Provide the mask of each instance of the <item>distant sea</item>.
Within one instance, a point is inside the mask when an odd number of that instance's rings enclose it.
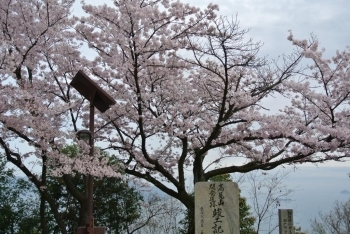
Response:
[[[285,201],[281,201],[281,206],[275,209],[276,217],[278,217],[278,209],[293,209],[295,226],[301,226],[303,231],[307,231],[311,229],[310,222],[319,216],[319,212],[325,213],[331,211],[335,201],[345,202],[350,199],[350,179],[349,175],[350,171],[350,167],[347,162],[345,166],[339,165],[335,166],[319,165],[318,167],[311,165],[297,167],[299,168],[291,172],[287,181],[286,184],[291,189],[295,188],[295,192]],[[278,229],[273,234],[278,234]],[[265,234],[263,231],[259,234]]]

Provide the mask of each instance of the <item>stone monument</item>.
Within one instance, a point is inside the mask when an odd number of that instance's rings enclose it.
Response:
[[[233,182],[199,182],[195,184],[195,234],[239,234],[239,190],[237,184]]]
[[[279,222],[279,234],[293,234],[295,233],[293,221],[293,210],[291,209],[280,209],[278,210]]]

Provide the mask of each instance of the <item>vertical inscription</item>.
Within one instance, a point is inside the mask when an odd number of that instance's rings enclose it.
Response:
[[[224,217],[225,217],[223,208],[224,202],[224,198],[223,193],[224,189],[223,184],[219,184],[218,187],[217,192],[215,189],[215,184],[212,184],[210,187],[210,195],[213,196],[211,199],[214,200],[213,215],[211,216],[215,219],[213,219],[212,233],[214,234],[225,233],[225,232],[222,227],[222,221]],[[216,205],[215,195],[218,194],[218,202],[216,207],[215,203]]]
[[[218,205],[221,206],[225,205],[224,204],[224,198],[225,198],[223,194],[224,190],[224,186],[221,182],[221,184],[219,184],[218,193],[219,197],[219,201]]]
[[[200,218],[201,226],[201,231],[202,229],[201,233],[205,233],[203,232],[204,224],[204,208],[202,207],[200,208],[201,220]]]
[[[210,197],[209,201],[210,207],[215,207],[216,205],[215,197],[216,193],[215,188],[216,185],[213,183],[214,184],[210,184],[209,189],[209,197]]]
[[[202,182],[196,184],[195,191],[195,220],[196,234],[239,234],[239,196],[239,191],[236,183],[228,182],[217,183],[215,182]]]

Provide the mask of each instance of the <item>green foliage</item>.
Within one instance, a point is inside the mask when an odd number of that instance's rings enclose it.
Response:
[[[106,227],[108,233],[112,232],[121,233],[126,230],[128,226],[141,216],[141,203],[143,198],[139,191],[128,185],[127,180],[125,178],[108,178],[94,179],[94,192],[93,196],[94,208],[95,225]],[[86,182],[87,176],[79,174],[73,175],[66,175],[65,180],[62,178],[52,177],[48,177],[48,190],[60,206],[62,211],[61,213],[66,223],[69,233],[73,233],[75,229],[79,226],[80,217],[81,215],[80,211],[84,212],[84,209],[73,194],[68,190],[65,181],[71,183],[79,194],[85,196]],[[77,155],[79,148],[75,145],[68,145],[61,151],[73,158]],[[109,157],[108,153],[102,151],[102,156]]]
[[[60,208],[60,214],[65,223],[68,233],[74,233],[74,230],[79,226],[80,208],[80,204],[76,198],[67,190],[65,183],[62,177],[55,177],[47,176],[47,183],[46,190],[52,197],[56,202]],[[59,228],[55,221],[52,212],[46,212],[46,217],[48,228],[50,232],[59,233]],[[84,180],[80,181],[77,175],[71,177],[71,182],[79,189],[84,193],[83,186],[80,186],[81,183],[84,183]],[[49,211],[48,207],[46,211]]]
[[[39,210],[40,202],[40,195],[37,190],[31,182],[14,177],[13,170],[7,169],[5,163],[2,159],[0,162],[0,233],[17,234],[32,234],[41,233],[40,224],[40,214]],[[128,227],[131,224],[141,216],[141,203],[143,199],[139,191],[129,185],[125,178],[109,178],[95,179],[94,184],[94,207],[95,225],[100,226],[105,226],[108,233],[123,233]],[[65,175],[65,179],[58,177],[47,176],[46,187],[46,191],[57,203],[59,207],[59,212],[65,223],[68,233],[75,233],[76,228],[80,225],[81,217],[85,210],[75,196],[80,195],[86,199],[86,175],[76,174],[74,175]],[[47,206],[45,216],[49,233],[60,233],[59,228],[50,209]],[[71,145],[64,148],[62,152],[73,158],[78,153],[78,149],[76,145]],[[77,194],[73,194],[67,187],[66,181],[74,187]],[[102,153],[107,157],[110,155]]]
[[[114,178],[103,178],[103,179],[95,181],[94,201],[94,205],[96,212],[97,222],[100,226],[104,226],[116,233],[122,233],[122,231],[126,231],[128,226],[136,220],[141,216],[141,202],[143,198],[139,191],[132,187],[128,186],[127,181],[122,179]]]
[[[252,215],[249,211],[251,207],[246,203],[246,198],[240,196],[239,199],[239,211],[240,229],[240,234],[256,234],[254,227],[254,224],[256,220],[256,218],[252,216]]]
[[[40,217],[38,213],[38,203],[35,199],[37,195],[34,188],[31,183],[23,179],[16,178],[13,170],[6,168],[6,163],[0,156],[0,233],[15,234],[35,234],[40,232]]]
[[[221,174],[223,175],[218,175],[211,178],[209,181],[214,182],[232,182],[232,178],[231,178],[230,174]]]
[[[294,227],[295,233],[293,234],[306,234],[306,232],[301,231],[301,227]]]
[[[102,179],[95,179],[94,184],[94,195],[93,199],[94,203],[94,209],[95,225],[107,227],[106,228],[109,234],[112,231],[116,233],[121,233],[126,230],[127,225],[131,223],[140,217],[141,213],[140,203],[143,199],[140,193],[135,188],[128,186],[127,182],[122,179],[116,178],[104,178]],[[49,182],[48,189],[53,196],[58,202],[62,210],[61,214],[66,222],[69,233],[73,233],[75,229],[79,226],[81,205],[73,195],[68,191],[62,178],[50,178]],[[70,181],[84,194],[85,188],[85,176],[77,174],[71,177]]]

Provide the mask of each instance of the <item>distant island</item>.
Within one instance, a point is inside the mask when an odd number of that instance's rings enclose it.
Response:
[[[350,192],[347,190],[343,190],[339,193],[344,194],[350,194]]]

